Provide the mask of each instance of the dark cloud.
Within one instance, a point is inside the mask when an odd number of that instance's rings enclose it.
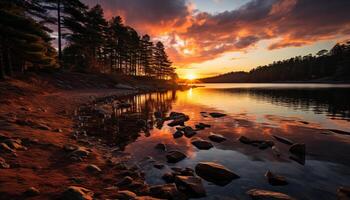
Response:
[[[122,16],[125,20],[128,25],[134,26],[138,29],[143,32],[151,31],[152,32],[157,31],[162,28],[167,28],[170,26],[179,26],[183,25],[186,21],[186,19],[190,14],[188,9],[186,0],[119,0],[102,0],[98,1],[94,0],[82,0],[86,3],[91,6],[95,5],[97,3],[101,4],[105,11],[105,14],[107,18],[118,15]]]

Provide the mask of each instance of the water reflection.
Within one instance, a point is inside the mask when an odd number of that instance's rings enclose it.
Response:
[[[193,168],[198,162],[205,161],[217,162],[232,170],[242,177],[223,187],[204,182],[208,195],[208,199],[220,199],[229,198],[248,199],[245,193],[248,189],[257,188],[278,191],[289,194],[297,199],[335,199],[337,186],[350,185],[350,157],[348,156],[350,147],[350,136],[335,133],[324,129],[337,129],[350,132],[349,117],[350,106],[347,100],[350,96],[350,88],[331,88],[314,86],[308,89],[294,88],[279,87],[220,88],[198,88],[186,91],[143,94],[122,99],[122,103],[128,106],[124,108],[112,107],[117,103],[113,99],[100,101],[92,108],[88,107],[81,110],[81,115],[91,116],[84,123],[83,128],[91,135],[102,137],[111,145],[119,146],[121,150],[131,155],[131,162],[139,164],[146,173],[146,181],[151,184],[161,184],[165,182],[160,178],[164,173],[170,171],[171,166],[189,167]],[[167,116],[172,111],[183,112],[190,116],[190,120],[185,124],[193,127],[199,122],[210,124],[211,128],[199,131],[196,137],[208,140],[211,131],[223,135],[227,140],[222,143],[213,143],[215,147],[209,150],[198,150],[191,143],[191,139],[184,137],[175,140],[172,135],[177,130],[166,125],[156,128],[157,122],[153,114],[159,110],[163,116]],[[153,167],[153,163],[144,158],[151,156],[153,161],[166,163],[165,153],[154,148],[159,142],[167,145],[168,150],[178,150],[187,154],[188,158],[176,164],[168,164],[165,168],[160,170]],[[307,151],[304,166],[290,158],[289,146],[275,140],[272,135],[278,135],[286,137],[298,143],[305,143]],[[243,135],[250,138],[262,140],[273,140],[281,153],[281,157],[276,157],[270,149],[262,150],[253,146],[240,143],[237,139]],[[289,182],[288,186],[270,186],[263,175],[268,169],[286,177]],[[229,114],[225,118],[215,118],[201,116],[201,111],[212,112],[223,112]],[[102,116],[95,112],[101,109],[110,113],[109,117]],[[141,120],[147,123],[147,129],[139,125]]]

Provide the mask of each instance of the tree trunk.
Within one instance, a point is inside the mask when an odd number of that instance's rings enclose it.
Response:
[[[58,33],[58,54],[59,66],[61,67],[62,56],[62,52],[61,37],[61,0],[57,0],[57,17]]]

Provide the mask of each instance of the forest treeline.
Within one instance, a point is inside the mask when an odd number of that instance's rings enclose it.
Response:
[[[331,50],[322,50],[314,55],[298,56],[285,60],[273,62],[272,64],[257,67],[248,72],[232,72],[212,77],[201,79],[202,82],[213,83],[245,82],[271,82],[302,81],[323,80],[350,81],[350,41],[336,44]]]
[[[172,64],[165,51],[165,47],[161,42],[153,43],[149,35],[140,36],[134,28],[124,25],[121,17],[116,16],[108,20],[104,18],[103,10],[100,4],[90,8],[79,0],[0,0],[0,78],[27,71],[59,68],[74,71],[108,73],[121,73],[134,76],[145,76],[158,79],[171,79],[176,77]],[[54,47],[54,36],[58,40],[57,51]]]

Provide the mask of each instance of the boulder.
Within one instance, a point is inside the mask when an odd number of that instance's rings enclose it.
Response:
[[[171,151],[166,155],[167,161],[167,162],[172,163],[176,163],[186,158],[187,157],[184,153],[177,151]]]
[[[166,145],[162,143],[158,143],[155,147],[157,149],[164,151],[166,151]]]
[[[185,195],[183,193],[179,192],[175,184],[171,183],[173,184],[167,184],[151,186],[149,189],[150,193],[150,196],[163,199],[178,200],[183,200],[187,199]]]
[[[288,195],[278,192],[271,191],[265,190],[256,189],[252,189],[247,192],[247,193],[252,199],[263,200],[296,200]]]
[[[220,143],[226,140],[227,139],[223,136],[218,134],[210,133],[211,134],[207,137],[212,141],[215,142]]]
[[[197,134],[195,130],[191,127],[190,126],[186,126],[185,128],[184,126],[183,132],[184,130],[184,135],[189,138],[190,138]]]
[[[182,137],[183,135],[182,131],[177,130],[173,135],[173,136],[175,139],[178,138]]]
[[[40,191],[36,188],[35,187],[31,187],[27,189],[23,194],[24,196],[28,197],[32,197],[40,195]]]
[[[293,145],[295,143],[289,139],[287,139],[287,138],[275,135],[272,136],[278,141],[285,144],[289,145]]]
[[[118,191],[117,195],[116,193],[116,198],[119,200],[132,200],[136,199],[137,195],[134,193],[128,190],[121,190],[123,191]]]
[[[195,147],[201,150],[208,150],[214,147],[213,146],[210,142],[209,142],[205,140],[195,140],[191,142],[194,146],[197,146]]]
[[[291,146],[289,150],[292,154],[294,154],[298,156],[305,156],[306,149],[306,145],[304,144],[295,144]]]
[[[223,166],[219,164],[210,162],[201,162],[196,165],[195,170],[196,174],[202,178],[208,181],[218,185],[225,185],[229,183],[234,179],[239,178],[239,176],[226,168]]]
[[[190,197],[196,197],[194,198],[204,197],[206,196],[206,192],[203,186],[201,179],[197,177],[193,176],[176,176],[175,178],[175,182],[178,187],[182,191]]]
[[[210,116],[214,118],[218,118],[226,116],[226,114],[215,112],[211,112],[213,113],[209,113]]]
[[[64,200],[93,200],[93,197],[94,193],[90,190],[82,187],[74,186],[69,186],[66,191],[62,194],[61,199]]]
[[[93,164],[89,164],[89,166],[88,164],[86,168],[89,172],[94,173],[99,173],[103,171],[97,166]]]
[[[350,187],[339,187],[337,190],[337,199],[340,200],[350,200]]]
[[[278,175],[273,174],[271,171],[267,171],[265,175],[265,176],[267,179],[270,185],[276,186],[280,186],[287,185],[288,183],[285,177]]]
[[[6,169],[10,168],[10,165],[6,163],[6,160],[4,158],[0,157],[0,169]]]
[[[201,122],[201,123],[195,125],[195,128],[199,130],[202,130],[206,128],[210,128],[211,126],[212,125],[206,124]]]

